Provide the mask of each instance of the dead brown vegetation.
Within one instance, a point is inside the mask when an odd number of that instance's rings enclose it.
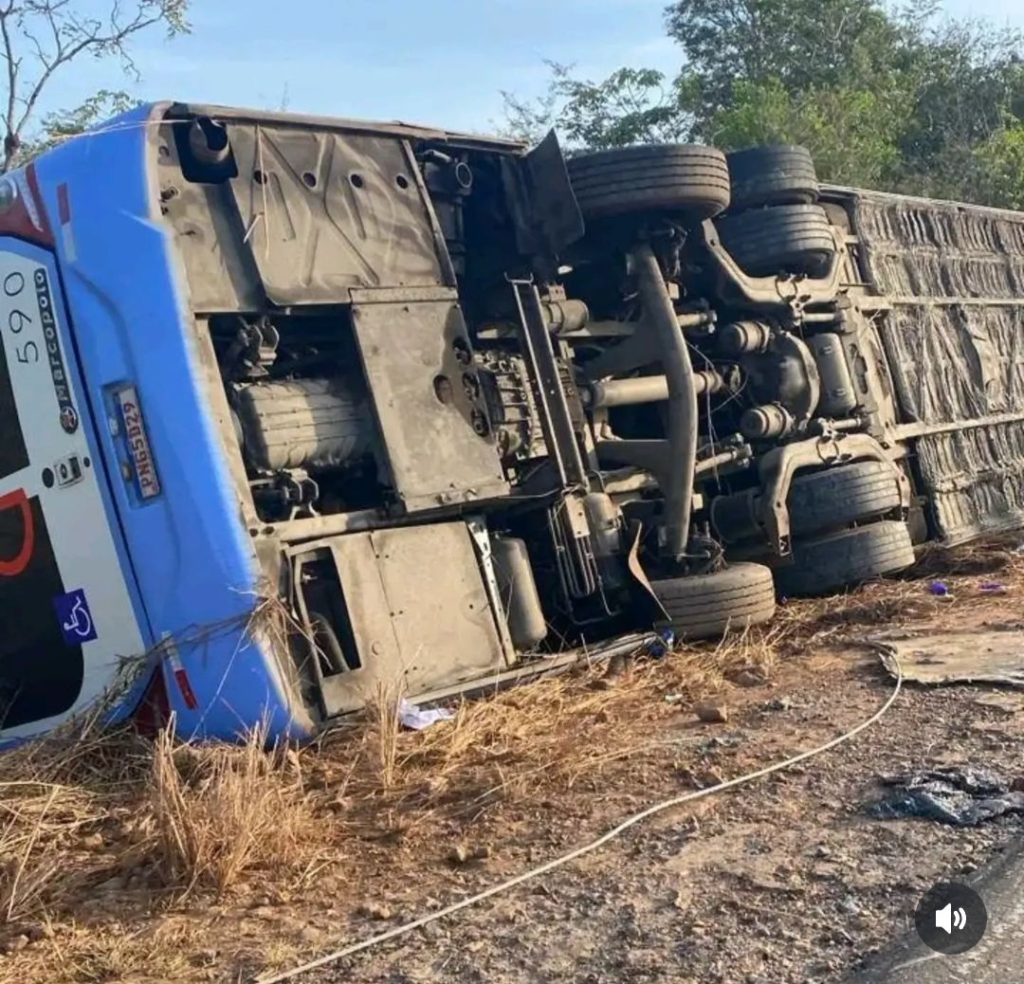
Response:
[[[255,729],[237,749],[229,751],[221,747],[198,748],[177,744],[170,730],[160,732],[152,748],[152,773],[148,788],[147,827],[151,828],[151,842],[145,845],[144,851],[161,883],[186,892],[205,887],[223,893],[232,887],[242,875],[256,869],[264,871],[286,870],[301,858],[304,840],[315,835],[294,753],[282,755],[278,749],[266,752],[266,727]]]
[[[950,552],[926,551],[912,577],[864,586],[842,597],[788,602],[770,627],[729,637],[718,645],[683,646],[668,659],[585,666],[457,706],[453,720],[418,733],[400,730],[397,713],[398,690],[383,688],[362,721],[341,725],[310,748],[266,750],[265,731],[258,729],[240,746],[182,746],[169,731],[149,742],[130,732],[101,732],[92,720],[0,757],[0,953],[0,981],[77,981],[235,979],[239,967],[293,959],[301,940],[269,952],[266,932],[257,955],[245,914],[279,904],[321,912],[327,890],[332,904],[353,912],[380,881],[427,860],[448,864],[480,858],[516,824],[544,824],[555,812],[547,807],[568,792],[599,796],[604,784],[627,790],[660,753],[674,763],[696,727],[692,706],[708,699],[742,706],[747,695],[800,658],[819,656],[837,637],[855,637],[871,627],[927,618],[954,623],[967,605],[981,613],[1000,602],[982,588],[995,579],[1016,597],[1024,591],[1024,557],[1001,541]],[[929,580],[942,577],[953,600],[930,595]]]

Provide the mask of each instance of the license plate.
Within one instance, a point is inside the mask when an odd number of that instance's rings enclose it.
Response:
[[[136,489],[141,499],[148,500],[160,495],[161,489],[149,443],[144,421],[135,387],[123,387],[116,392],[115,396],[121,418],[125,443],[130,457]]]

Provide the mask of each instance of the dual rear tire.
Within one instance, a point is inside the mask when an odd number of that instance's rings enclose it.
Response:
[[[787,145],[755,147],[726,155],[711,146],[681,144],[658,144],[609,149],[572,158],[566,164],[574,193],[585,220],[601,222],[626,218],[633,222],[646,216],[671,215],[690,225],[731,210],[716,223],[723,244],[748,276],[796,275],[821,278],[827,271],[836,251],[827,214],[817,203],[819,188],[811,156],[805,148]]]
[[[799,542],[794,545],[791,566],[779,567],[775,573],[775,581],[782,596],[814,596],[825,595],[875,578],[905,570],[916,561],[909,529],[903,521],[883,520],[863,526],[847,529]]]
[[[836,249],[828,218],[823,208],[815,204],[787,204],[747,211],[720,219],[716,224],[723,245],[744,272],[753,277],[765,277],[777,274],[805,275],[811,277],[822,277],[827,273]]]
[[[819,188],[813,161],[806,148],[792,145],[768,145],[732,152],[727,157],[731,180],[731,212],[716,223],[723,244],[743,271],[752,277],[768,277],[776,275],[795,275],[816,278],[826,275],[836,251],[827,212],[817,204]]]
[[[794,545],[791,565],[777,567],[775,575],[776,584],[783,595],[802,596],[823,595],[878,577],[898,572],[913,565],[915,557],[910,529],[903,520],[878,518],[897,513],[903,501],[892,465],[882,461],[867,460],[798,476],[792,482],[788,503]]]

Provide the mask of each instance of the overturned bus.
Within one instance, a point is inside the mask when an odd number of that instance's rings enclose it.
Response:
[[[811,158],[799,147],[762,147],[727,155],[699,146],[642,146],[565,158],[553,134],[531,151],[513,142],[428,129],[165,103],[142,107],[2,178],[0,201],[0,732],[5,743],[44,733],[102,700],[121,718],[143,706],[173,711],[183,735],[230,737],[263,720],[275,736],[307,737],[387,683],[416,699],[460,692],[578,652],[639,645],[650,628],[669,626],[679,638],[706,638],[771,619],[777,596],[829,592],[910,566],[917,541],[956,541],[1021,524],[1024,499],[1024,215],[817,184]]]

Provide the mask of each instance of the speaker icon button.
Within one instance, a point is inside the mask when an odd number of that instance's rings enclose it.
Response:
[[[981,940],[987,927],[988,915],[983,899],[972,889],[960,883],[943,882],[935,885],[922,897],[915,911],[915,924],[919,936],[928,947],[942,954],[951,955],[963,953],[972,948]]]
[[[951,934],[953,929],[962,930],[966,928],[967,920],[966,911],[962,906],[954,910],[951,902],[935,912],[935,924],[937,928],[944,929],[947,934]]]

